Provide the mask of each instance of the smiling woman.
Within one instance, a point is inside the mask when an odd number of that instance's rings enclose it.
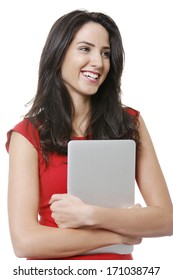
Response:
[[[76,98],[78,106],[81,98],[81,106],[83,103],[83,97],[89,104],[90,102],[89,95],[95,94],[100,86],[104,81],[109,71],[110,67],[110,51],[109,34],[105,28],[101,25],[94,22],[90,22],[83,25],[74,37],[65,55],[61,69],[62,78],[65,85],[69,92],[74,104],[76,104]]]
[[[9,153],[9,179],[8,206],[10,230],[13,245],[16,256],[33,259],[126,259],[133,259],[131,254],[123,255],[114,253],[86,254],[87,251],[114,244],[139,244],[142,238],[169,235],[173,234],[173,213],[172,204],[166,183],[157,159],[152,142],[144,122],[138,111],[121,104],[121,78],[124,60],[124,52],[120,33],[116,24],[110,17],[104,14],[77,10],[64,15],[55,22],[50,31],[41,56],[37,92],[31,108],[23,120],[8,132],[8,138],[6,146]],[[136,167],[136,180],[142,195],[146,203],[146,207],[134,206],[126,209],[106,208],[88,205],[76,197],[67,195],[67,143],[73,139],[81,140],[86,139],[133,139],[136,143],[137,150]]]

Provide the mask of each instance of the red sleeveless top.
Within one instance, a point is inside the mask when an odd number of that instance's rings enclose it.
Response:
[[[38,212],[40,218],[39,223],[44,226],[57,227],[57,225],[51,217],[51,212],[50,208],[49,201],[52,195],[56,193],[67,193],[67,155],[58,155],[57,153],[49,154],[49,163],[47,167],[46,166],[41,149],[39,135],[37,130],[28,119],[24,119],[7,133],[7,141],[6,146],[7,152],[9,149],[10,139],[13,131],[17,132],[21,134],[34,146],[38,153],[39,165],[39,210],[39,214]],[[127,255],[105,253],[101,254],[82,255],[66,258],[61,259],[78,260],[117,260],[128,260],[132,259],[131,254]],[[139,112],[133,109],[128,108],[128,112],[132,115],[138,117]],[[75,139],[84,140],[86,137],[75,137]]]

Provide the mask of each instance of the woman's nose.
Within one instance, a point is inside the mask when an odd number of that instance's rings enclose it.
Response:
[[[100,53],[94,53],[93,55],[92,53],[91,61],[91,65],[94,67],[101,68],[103,65],[102,57]]]

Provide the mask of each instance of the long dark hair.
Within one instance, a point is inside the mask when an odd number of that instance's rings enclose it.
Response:
[[[91,96],[91,107],[89,124],[85,135],[92,132],[92,139],[133,139],[138,143],[139,137],[136,122],[132,116],[121,103],[121,77],[123,69],[124,59],[124,53],[121,36],[117,26],[113,20],[108,16],[102,13],[98,13],[79,10],[75,10],[61,17],[55,22],[50,31],[42,52],[39,69],[39,75],[37,93],[31,108],[25,117],[30,119],[39,132],[42,150],[44,155],[55,152],[61,154],[67,154],[67,144],[71,137],[72,132],[73,104],[67,89],[62,80],[60,69],[67,50],[75,35],[84,24],[92,21],[100,24],[108,31],[109,35],[111,51],[110,64],[110,70],[105,80],[98,90],[97,93]]]

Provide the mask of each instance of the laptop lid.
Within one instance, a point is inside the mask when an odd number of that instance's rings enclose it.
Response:
[[[134,204],[135,171],[135,154],[136,146],[134,140],[71,140],[68,145],[68,170],[67,183],[68,193],[79,197],[86,203],[105,207],[126,208]],[[89,252],[90,253],[113,253],[128,254],[132,252],[134,246],[121,244],[119,245],[113,245],[100,248]]]

